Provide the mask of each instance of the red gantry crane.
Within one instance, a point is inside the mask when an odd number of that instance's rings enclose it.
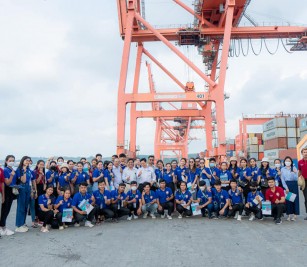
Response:
[[[117,137],[117,153],[125,153],[130,156],[135,156],[137,149],[136,142],[137,120],[141,118],[153,118],[156,122],[156,129],[154,145],[156,158],[163,158],[163,151],[173,151],[176,157],[186,157],[188,153],[188,145],[190,138],[190,129],[196,128],[205,129],[207,151],[206,156],[221,157],[226,156],[225,117],[224,105],[225,95],[224,90],[228,58],[231,51],[231,43],[237,41],[248,40],[261,39],[261,43],[267,39],[275,39],[290,38],[293,45],[292,51],[300,51],[307,50],[307,27],[287,26],[255,26],[242,27],[238,25],[243,15],[250,20],[245,11],[251,0],[194,0],[194,10],[179,0],[171,0],[194,16],[194,27],[174,28],[156,28],[144,19],[144,0],[117,0],[120,34],[124,42],[118,92]],[[161,42],[166,46],[196,73],[204,82],[208,90],[196,91],[193,82],[183,83],[145,48],[146,42]],[[180,90],[176,92],[164,91],[159,93],[155,91],[150,65],[147,61],[149,85],[149,93],[139,93],[141,62],[143,56],[159,67],[169,78],[175,82]],[[180,46],[197,46],[199,52],[208,71],[204,72],[176,47],[172,42],[176,42]],[[137,54],[134,69],[134,77],[132,93],[127,93],[126,86],[131,46],[134,42],[137,47]],[[125,144],[125,135],[127,104],[131,104],[130,109],[130,142],[126,149]],[[137,103],[152,103],[152,110],[137,110]],[[195,121],[205,122],[200,125],[193,125]],[[165,102],[170,107],[165,109]]]

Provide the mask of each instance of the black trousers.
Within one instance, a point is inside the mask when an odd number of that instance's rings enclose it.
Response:
[[[280,219],[283,213],[286,212],[286,208],[285,204],[281,203],[277,204],[272,204],[272,215],[274,218],[275,219]]]
[[[95,217],[97,222],[98,218],[99,217],[97,216],[102,215],[107,219],[114,218],[114,212],[111,210],[107,208],[103,208],[101,209],[100,207],[96,206],[96,212]]]
[[[62,213],[60,212],[59,211],[56,215],[57,223],[58,221],[59,226],[63,226],[62,217]]]
[[[96,207],[94,207],[92,211],[88,214],[85,214],[85,215],[75,212],[74,211],[74,216],[76,223],[79,223],[85,219],[88,221],[91,221],[89,222],[93,221],[96,211]]]
[[[43,195],[45,193],[44,188],[44,184],[37,184],[37,198],[35,200],[35,214],[39,214],[40,211],[38,201],[39,196]]]
[[[167,210],[168,211],[168,215],[171,216],[171,215],[174,210],[174,205],[172,201],[167,201],[169,202],[161,203],[159,204],[163,207],[162,208],[160,211],[158,207],[158,210],[157,210],[160,215],[163,215],[164,214],[164,210]]]
[[[175,184],[172,182],[169,183],[166,183],[166,187],[169,187],[172,191],[175,196]]]
[[[118,205],[116,202],[115,204],[111,204],[111,210],[112,210],[114,214],[114,218],[118,218],[126,215],[129,215],[130,211],[128,208],[122,207],[121,206],[118,210]]]
[[[239,211],[239,215],[242,215],[244,208],[244,204],[242,203],[237,203],[239,204],[232,205],[232,209],[229,209],[229,211],[228,216],[230,217],[234,216],[237,211]]]
[[[129,203],[127,206],[127,207],[129,210],[129,216],[132,216],[133,213],[135,216],[139,216],[137,215],[137,211],[139,208],[139,201],[138,199],[136,203]]]
[[[39,220],[43,222],[43,227],[46,227],[47,224],[51,224],[52,221],[54,216],[54,212],[51,210],[46,211],[42,211],[40,210],[38,214]]]
[[[12,188],[7,186],[5,186],[5,201],[2,205],[1,213],[0,217],[1,217],[0,223],[0,227],[5,227],[6,225],[6,221],[8,216],[10,212],[11,207],[14,199],[15,199],[15,195],[12,192]]]
[[[252,212],[254,213],[256,218],[258,219],[262,219],[263,217],[262,210],[256,206],[250,206],[249,208],[245,207],[244,206],[244,210],[248,213]]]
[[[307,214],[307,181],[305,178],[306,185],[303,191],[302,191],[304,196],[305,202],[305,206],[306,212]]]
[[[185,209],[181,204],[177,204],[176,207],[177,210],[181,215],[184,214],[187,216],[192,216],[192,212],[191,209]]]

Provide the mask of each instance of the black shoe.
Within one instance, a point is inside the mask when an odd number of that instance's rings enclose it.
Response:
[[[305,217],[304,220],[307,220],[307,217]]]
[[[282,220],[279,218],[278,218],[275,223],[279,225],[280,224],[282,223]]]

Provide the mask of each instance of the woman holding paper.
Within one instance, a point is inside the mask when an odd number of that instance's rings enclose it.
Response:
[[[286,213],[288,216],[287,220],[290,221],[296,221],[296,216],[299,215],[299,202],[298,181],[298,173],[297,169],[293,165],[293,161],[291,157],[286,157],[284,160],[284,166],[281,170],[281,179],[283,186],[285,189],[287,194],[286,197]],[[292,219],[291,217],[292,214]]]
[[[67,188],[66,190],[65,188],[64,194],[63,196],[59,196],[56,201],[54,207],[56,215],[56,218],[58,222],[59,226],[59,230],[63,230],[65,226],[66,227],[69,227],[64,224],[63,223],[63,210],[66,209],[70,209],[72,215],[72,204],[71,193],[69,188]]]

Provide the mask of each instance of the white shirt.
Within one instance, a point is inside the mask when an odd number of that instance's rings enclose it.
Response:
[[[138,179],[140,184],[147,182],[152,183],[150,182],[156,181],[156,176],[154,172],[152,167],[147,166],[146,168],[141,167],[141,168],[137,170]],[[138,174],[142,173],[141,174],[141,175]]]
[[[119,184],[122,183],[122,177],[121,168],[120,166],[116,167],[113,165],[114,182],[115,189],[116,188],[118,188]]]
[[[137,181],[137,171],[139,171],[135,168],[134,167],[131,169],[128,167],[127,167],[123,170],[122,177],[123,181],[126,183],[131,183],[131,181]],[[128,182],[127,178],[130,177],[129,181]]]

